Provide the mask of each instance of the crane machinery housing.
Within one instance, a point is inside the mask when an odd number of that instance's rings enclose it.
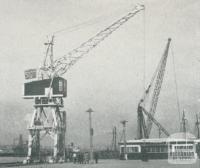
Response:
[[[138,13],[144,9],[144,5],[137,5],[134,9],[124,16],[112,24],[108,27],[98,33],[85,42],[62,57],[55,60],[54,61],[53,56],[54,34],[51,39],[51,40],[44,44],[47,46],[46,53],[43,63],[43,65],[39,70],[31,69],[25,71],[25,79],[27,80],[24,84],[24,99],[35,99],[34,110],[30,124],[28,128],[29,132],[28,147],[28,152],[27,161],[28,163],[34,160],[40,160],[40,141],[45,135],[49,135],[53,138],[54,142],[54,149],[52,162],[58,162],[65,159],[65,143],[66,121],[66,112],[60,109],[64,107],[63,98],[67,96],[67,82],[64,78],[60,77],[65,74],[77,61],[89,52],[110,35]]]

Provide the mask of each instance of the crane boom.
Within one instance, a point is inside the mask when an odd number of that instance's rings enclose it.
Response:
[[[138,117],[138,139],[147,138],[149,138],[153,122],[165,135],[169,136],[169,134],[167,131],[154,117],[157,105],[160,92],[164,76],[167,60],[169,47],[170,45],[171,39],[169,38],[163,55],[159,63],[148,87],[144,94],[143,98],[141,99],[139,104],[138,105],[138,111],[137,109]],[[154,86],[154,88],[152,98],[150,104],[150,110],[146,110],[144,106],[146,100],[150,93],[150,91],[152,88],[152,86]],[[143,113],[147,116],[147,119],[145,124],[145,119]],[[155,81],[155,86],[152,84],[154,84]]]
[[[165,71],[167,60],[168,55],[169,47],[171,40],[172,39],[168,39],[168,42],[164,52],[163,56],[161,60],[161,62],[157,75],[155,86],[153,93],[152,102],[151,100],[151,105],[149,113],[150,113],[152,117],[154,117],[157,105],[160,92],[163,81]],[[152,121],[149,116],[147,119],[147,133],[149,136],[151,131],[152,125]]]
[[[102,41],[110,35],[131,18],[136,15],[139,11],[144,10],[144,5],[139,5],[134,8],[134,10],[133,10],[126,15],[121,18],[112,24],[108,27],[101,31],[91,38],[85,42],[75,49],[74,49],[68,53],[64,56],[54,61],[53,77],[54,76],[60,76],[67,72],[70,67],[74,65],[77,61],[94,48]]]
[[[170,136],[170,135],[166,129],[153,117],[155,116],[152,116],[152,114],[148,112],[145,108],[142,107],[143,112],[147,115],[148,119],[149,119],[163,132],[166,136]],[[147,134],[148,138],[149,136],[148,132],[147,131],[148,136]],[[147,129],[148,130],[148,126]]]

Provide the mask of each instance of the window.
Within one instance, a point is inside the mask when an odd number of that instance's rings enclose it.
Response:
[[[59,92],[62,92],[63,90],[63,81],[59,80]]]
[[[121,147],[121,153],[124,153],[124,147]]]
[[[127,153],[132,153],[132,148],[130,147],[125,148],[127,149]]]
[[[161,146],[161,151],[159,152],[164,152],[164,148],[165,147]]]
[[[160,152],[160,147],[158,146],[154,147],[156,148],[156,152]]]
[[[139,148],[136,146],[132,146],[134,147],[126,147],[126,152],[129,153],[138,153],[139,152]],[[124,147],[121,147],[121,153],[125,152],[124,151]]]

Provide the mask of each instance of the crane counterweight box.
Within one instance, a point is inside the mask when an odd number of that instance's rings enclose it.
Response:
[[[51,80],[52,79],[47,79],[34,81],[30,82],[24,83],[24,98],[44,97],[48,97],[49,95],[49,94],[53,97],[57,97],[55,96],[62,97],[66,97],[67,95],[67,80],[66,80],[63,78],[59,77],[55,77],[53,80],[52,85],[50,90]]]

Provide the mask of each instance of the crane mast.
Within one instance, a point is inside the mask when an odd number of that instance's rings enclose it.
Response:
[[[143,98],[140,101],[138,105],[138,139],[145,138],[149,138],[149,137],[152,127],[153,122],[165,135],[169,136],[169,133],[165,129],[154,117],[156,110],[157,105],[159,96],[161,89],[165,72],[166,65],[167,61],[168,53],[171,40],[170,38],[169,38],[163,55],[154,74],[150,83],[147,89],[144,94]],[[148,112],[145,108],[144,105],[147,98],[148,96],[149,98],[150,90],[151,90],[154,83],[155,81],[155,84],[151,101],[150,105],[150,109]],[[143,113],[147,116],[147,120],[145,122],[145,119]]]

